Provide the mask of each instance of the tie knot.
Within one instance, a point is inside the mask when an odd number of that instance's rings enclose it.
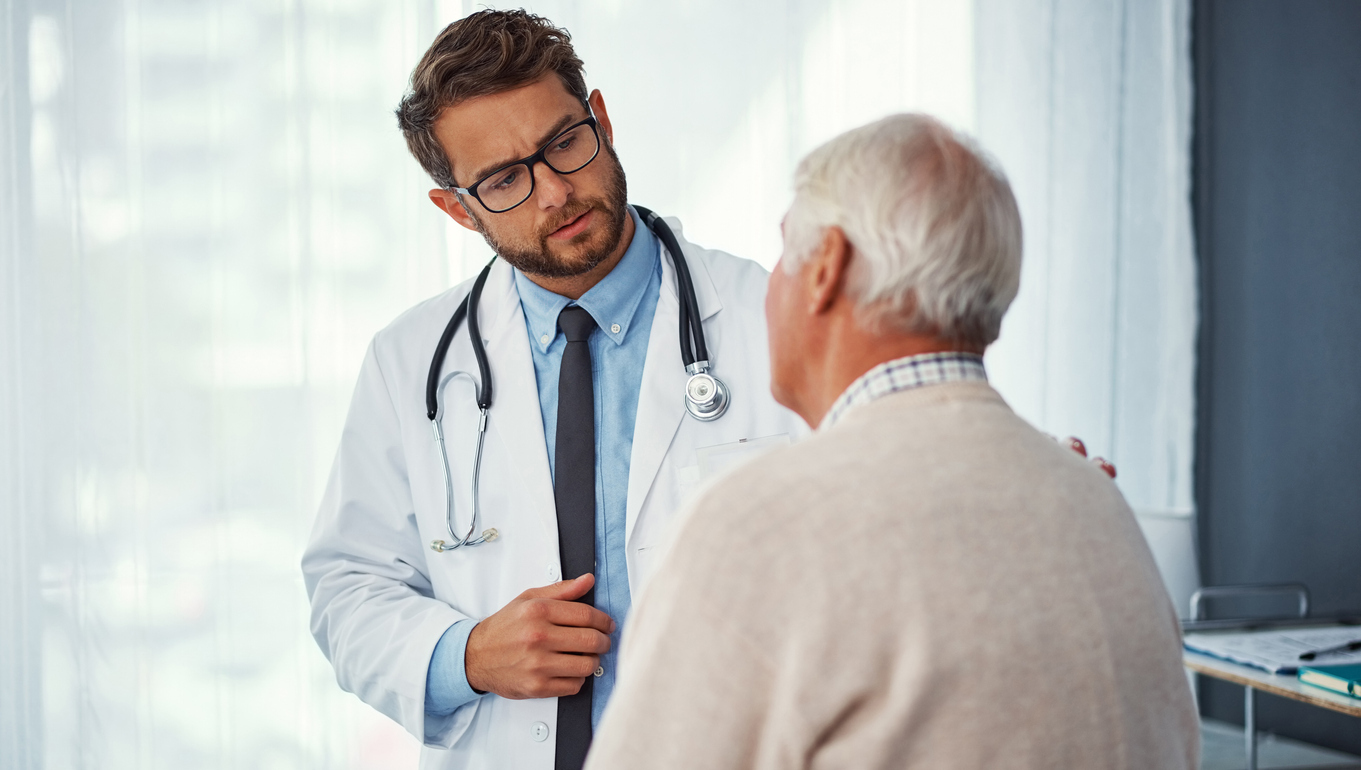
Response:
[[[564,334],[568,342],[582,342],[587,341],[591,332],[595,329],[597,325],[594,319],[585,309],[578,306],[570,306],[563,309],[558,318],[558,327]]]

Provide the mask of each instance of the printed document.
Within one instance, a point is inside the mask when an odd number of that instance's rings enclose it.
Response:
[[[1321,654],[1308,661],[1300,661],[1299,654],[1345,644],[1355,640],[1361,640],[1361,626],[1330,626],[1244,632],[1211,632],[1189,633],[1184,636],[1184,647],[1189,650],[1279,674],[1294,674],[1300,665],[1328,665],[1361,664],[1361,650]]]

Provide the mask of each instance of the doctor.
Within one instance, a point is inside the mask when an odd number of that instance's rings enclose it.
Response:
[[[740,456],[745,447],[787,442],[804,430],[798,418],[772,401],[763,311],[767,273],[756,264],[686,242],[675,219],[659,222],[627,204],[625,176],[614,152],[611,120],[599,91],[588,92],[567,32],[523,11],[480,11],[445,28],[417,66],[397,115],[410,149],[439,186],[429,198],[455,221],[482,234],[499,257],[483,275],[412,308],[375,336],[365,358],[330,479],[302,565],[312,606],[312,631],[343,687],[399,723],[423,742],[421,766],[563,770],[580,767],[615,680],[617,635],[671,532],[677,510],[710,465]],[[431,379],[429,370],[447,327],[454,331]]]

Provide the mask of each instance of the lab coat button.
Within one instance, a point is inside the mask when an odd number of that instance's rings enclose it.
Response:
[[[559,576],[558,567],[555,565],[550,565],[547,570],[548,578],[552,581],[558,580]]]
[[[598,666],[594,672],[594,677],[601,677],[604,673],[603,666]]]
[[[549,734],[549,728],[544,722],[535,722],[531,728],[531,735],[534,740],[538,742],[542,742],[546,740]]]

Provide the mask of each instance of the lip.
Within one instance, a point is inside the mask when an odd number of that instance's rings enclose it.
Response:
[[[594,213],[594,209],[590,209],[562,227],[551,233],[549,237],[553,239],[568,240],[575,237],[583,232],[588,228],[593,218]]]

